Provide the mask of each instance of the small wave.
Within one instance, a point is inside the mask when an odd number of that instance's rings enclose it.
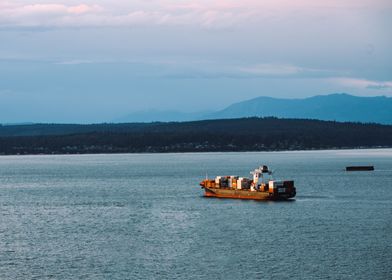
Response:
[[[324,195],[326,196],[318,195],[298,195],[297,194],[296,199],[300,200],[317,199],[334,199],[337,197],[333,196],[328,196]]]
[[[70,205],[75,206],[84,206],[101,207],[125,207],[125,204],[120,202],[87,202],[85,203],[75,203]],[[67,206],[70,204],[66,204]]]

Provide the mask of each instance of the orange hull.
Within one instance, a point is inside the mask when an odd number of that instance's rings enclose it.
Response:
[[[237,199],[261,200],[283,200],[288,199],[295,196],[295,194],[289,195],[281,194],[283,195],[276,195],[266,192],[257,191],[243,190],[225,189],[219,188],[214,188],[204,187],[205,191],[204,197],[230,198]]]
[[[257,197],[248,196],[236,195],[232,195],[226,194],[228,195],[216,194],[208,192],[205,192],[204,196],[207,197],[212,197],[225,198],[242,199],[259,200],[267,200],[270,198],[266,197],[261,197],[263,198]]]

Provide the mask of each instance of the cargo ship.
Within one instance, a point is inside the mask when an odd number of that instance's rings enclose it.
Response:
[[[296,190],[293,180],[284,181],[282,180],[274,180],[272,177],[272,171],[270,171],[266,165],[263,165],[251,172],[253,179],[236,176],[218,176],[212,180],[207,178],[200,183],[200,185],[205,192],[204,196],[208,197],[229,198],[261,200],[287,200],[296,196]]]

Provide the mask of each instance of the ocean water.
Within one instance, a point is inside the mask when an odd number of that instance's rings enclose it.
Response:
[[[312,151],[307,152],[148,154],[99,155],[0,156],[0,279],[392,279],[392,150],[370,150]],[[249,172],[261,164],[268,164],[273,170],[276,178],[296,180],[297,198],[290,202],[262,202],[227,199],[204,198],[198,184],[205,176],[228,175],[249,176]],[[345,165],[375,165],[375,172],[344,172]]]

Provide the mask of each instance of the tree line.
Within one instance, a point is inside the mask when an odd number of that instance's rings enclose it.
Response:
[[[16,126],[12,127],[12,134],[2,133],[0,127],[0,154],[6,155],[13,154],[71,154],[94,153],[133,153],[156,152],[200,152],[223,151],[268,151],[349,148],[392,147],[392,126],[388,125],[353,123],[345,123],[326,121],[295,119],[261,118],[243,118],[241,119],[207,120],[203,121],[160,123],[130,124],[61,125],[48,124]]]

